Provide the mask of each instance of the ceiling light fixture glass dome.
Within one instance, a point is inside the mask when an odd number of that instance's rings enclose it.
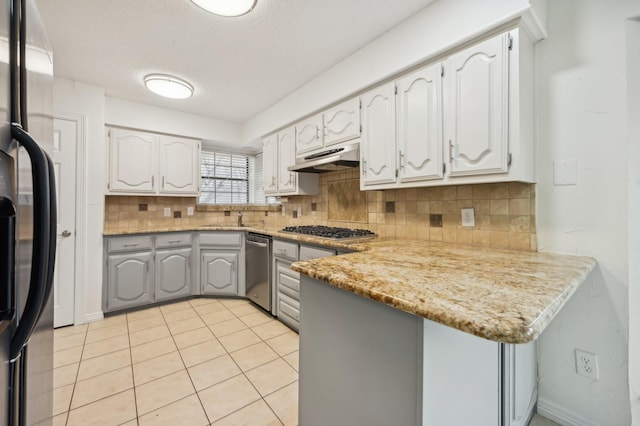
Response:
[[[257,0],[191,0],[194,4],[208,12],[221,16],[232,17],[240,16],[248,13],[256,7]]]
[[[184,80],[174,76],[166,74],[149,74],[144,77],[144,83],[149,90],[161,96],[173,99],[185,99],[190,97],[193,95],[194,89],[191,84]]]

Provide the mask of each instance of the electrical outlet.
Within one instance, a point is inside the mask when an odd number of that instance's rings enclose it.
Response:
[[[167,207],[165,208],[164,209],[164,217],[171,217],[171,208]]]
[[[187,216],[193,216],[194,214],[194,208],[193,206],[189,206],[188,208],[187,206]]]
[[[475,225],[475,219],[474,208],[462,208],[461,211],[461,222],[463,227],[474,227]]]
[[[597,355],[595,354],[584,351],[575,348],[576,370],[577,374],[595,380],[599,380],[598,363]]]

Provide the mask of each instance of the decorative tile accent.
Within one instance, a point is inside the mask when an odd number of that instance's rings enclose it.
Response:
[[[328,186],[328,220],[367,223],[367,204],[366,193],[359,191],[359,180],[352,179],[340,181],[330,182]]]

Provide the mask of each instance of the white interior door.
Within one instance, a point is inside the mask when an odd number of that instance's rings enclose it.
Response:
[[[54,148],[53,159],[55,170],[58,213],[57,234],[57,250],[54,280],[54,327],[74,324],[75,272],[76,224],[76,166],[77,122],[63,119],[54,119]]]

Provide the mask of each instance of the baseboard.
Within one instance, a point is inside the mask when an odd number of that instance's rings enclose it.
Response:
[[[90,314],[85,314],[82,324],[98,321],[104,319],[104,315],[102,311],[98,311]]]
[[[598,426],[594,423],[585,419],[574,413],[550,401],[543,398],[539,398],[537,404],[537,413],[563,426]]]

